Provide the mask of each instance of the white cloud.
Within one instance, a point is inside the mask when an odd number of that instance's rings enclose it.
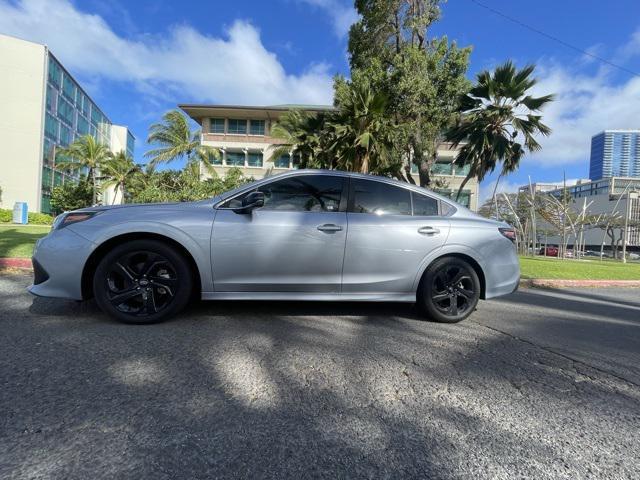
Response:
[[[357,21],[359,17],[352,5],[347,5],[340,0],[298,0],[311,5],[322,9],[328,14],[330,18],[336,35],[341,38],[345,37],[348,33],[351,25]]]
[[[154,91],[164,96],[169,92],[180,101],[207,101],[223,103],[255,104],[308,103],[320,104],[332,102],[332,81],[328,65],[321,63],[313,64],[298,76],[287,73],[275,54],[267,50],[262,43],[259,32],[250,22],[237,20],[226,29],[220,38],[206,35],[187,25],[174,26],[163,36],[143,36],[133,39],[124,38],[116,34],[102,17],[80,11],[67,0],[20,0],[16,2],[0,0],[0,32],[47,44],[66,66],[74,71],[107,79],[137,84],[145,92]]]
[[[555,93],[557,98],[543,109],[543,121],[553,129],[551,137],[539,139],[543,147],[542,151],[528,157],[528,162],[536,162],[544,166],[564,165],[582,163],[588,163],[590,151],[590,140],[593,135],[605,129],[619,129],[640,128],[640,77],[628,77],[616,83],[610,68],[602,68],[596,73],[591,75],[577,72],[573,67],[554,63],[542,62],[537,70],[539,82],[535,89],[537,94]]]
[[[496,182],[496,180],[491,180],[493,181],[481,183],[479,191],[479,205],[481,205],[490,198],[492,198]],[[504,193],[513,193],[517,191],[520,185],[519,183],[511,182],[503,177],[500,180],[497,190],[497,194]]]

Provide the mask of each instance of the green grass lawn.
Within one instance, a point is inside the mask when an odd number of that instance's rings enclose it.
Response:
[[[0,257],[31,257],[34,245],[37,240],[46,235],[52,227],[44,225],[37,225],[17,226],[9,224],[0,224]]]
[[[560,260],[552,258],[534,257],[520,257],[521,272],[522,278],[562,279],[575,280],[640,280],[640,262],[623,264],[619,262],[594,260],[574,260],[570,259]]]

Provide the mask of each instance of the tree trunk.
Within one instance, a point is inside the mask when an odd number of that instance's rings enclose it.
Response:
[[[498,208],[496,195],[499,182],[502,176],[502,172],[501,172],[496,181],[493,192],[493,198],[496,214],[496,219],[499,219],[498,212]]]
[[[471,171],[465,178],[461,184],[457,192],[455,200],[458,201],[459,198],[464,188],[468,182],[472,177]]]
[[[96,176],[95,169],[91,169],[92,187],[92,205],[96,205],[97,201],[97,193]]]

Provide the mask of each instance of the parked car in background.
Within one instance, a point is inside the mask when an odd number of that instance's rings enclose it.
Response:
[[[541,255],[553,257],[557,257],[559,253],[559,249],[558,246],[554,245],[548,245],[545,247],[546,246],[541,247],[540,252],[539,250],[539,255]]]
[[[111,206],[76,210],[57,217],[50,234],[37,242],[33,255],[34,283],[28,290],[37,295],[83,300],[94,297],[101,310],[126,323],[151,323],[166,319],[183,309],[194,296],[207,300],[243,300],[390,301],[415,303],[432,320],[451,323],[461,321],[474,311],[478,300],[508,294],[517,288],[520,274],[514,229],[505,223],[485,219],[448,199],[419,187],[382,177],[334,171],[300,170],[269,177],[209,200],[189,203]]]

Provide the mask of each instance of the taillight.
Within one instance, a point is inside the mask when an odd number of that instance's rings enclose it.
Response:
[[[514,229],[512,228],[499,228],[500,233],[505,237],[515,243],[516,237],[516,233]]]

